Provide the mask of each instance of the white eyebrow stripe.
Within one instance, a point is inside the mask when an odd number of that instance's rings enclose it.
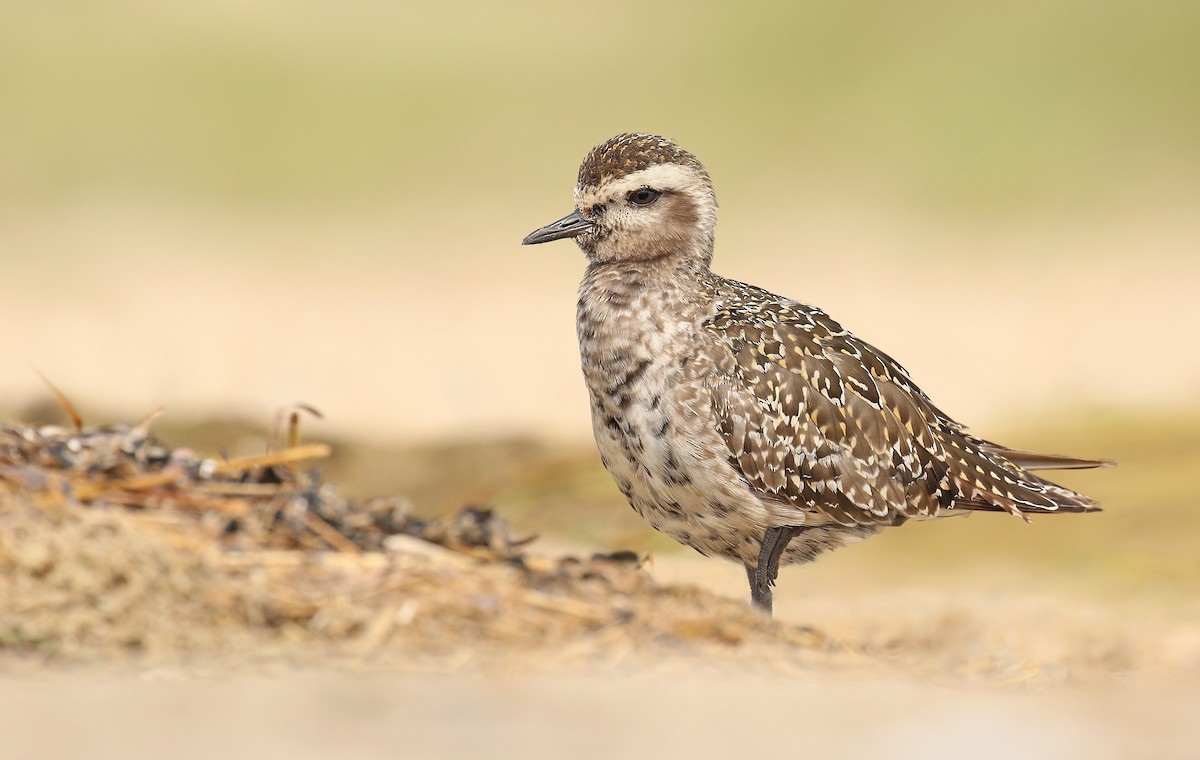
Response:
[[[699,184],[696,169],[675,164],[659,164],[632,173],[614,183],[614,186],[626,186],[629,191],[645,186],[660,189],[672,188],[676,189]]]
[[[602,195],[608,197],[618,197],[643,187],[648,187],[660,190],[674,190],[688,192],[700,191],[708,187],[701,174],[691,167],[668,163],[655,165],[632,173],[621,178],[609,180],[594,188],[576,187],[575,197],[579,205],[589,205]]]

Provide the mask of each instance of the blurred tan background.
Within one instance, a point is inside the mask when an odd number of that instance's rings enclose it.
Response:
[[[906,530],[881,546],[938,558],[953,550],[1010,563],[1015,545],[1053,563],[1072,555],[1103,569],[1171,565],[1173,577],[1200,583],[1191,537],[1200,524],[1189,480],[1200,467],[1198,412],[1200,244],[1200,6],[1180,3],[865,3],[762,3],[748,6],[618,3],[599,8],[534,3],[427,5],[266,1],[192,6],[131,1],[78,6],[6,3],[0,34],[0,238],[6,277],[0,278],[0,410],[19,415],[47,397],[39,370],[61,387],[92,422],[139,418],[163,404],[165,423],[242,417],[264,427],[277,406],[305,400],[326,414],[308,433],[376,447],[344,453],[337,473],[364,492],[412,492],[419,508],[439,510],[490,500],[528,530],[664,552],[672,546],[641,526],[596,464],[576,350],[572,312],[583,258],[572,244],[522,249],[521,236],[569,210],[576,166],[590,146],[622,130],[672,135],[708,163],[722,203],[716,269],[820,306],[904,363],[941,406],[983,434],[1019,446],[1122,459],[1119,470],[1063,476],[1111,507],[1103,517],[1046,522],[1035,531],[1003,522]]]
[[[1059,414],[1064,406],[1158,411],[1191,405],[1200,379],[1200,355],[1190,342],[1200,324],[1194,305],[1200,232],[1200,57],[1195,42],[1200,10],[1187,3],[893,3],[609,4],[602,8],[534,3],[429,5],[259,1],[242,3],[5,3],[0,45],[0,229],[3,259],[0,397],[10,409],[41,393],[40,369],[83,406],[139,415],[163,403],[172,414],[263,413],[300,399],[322,408],[331,429],[383,439],[457,438],[510,432],[585,441],[590,436],[574,341],[572,304],[583,258],[571,244],[522,250],[522,235],[569,210],[575,167],[589,147],[621,130],[653,131],[674,137],[708,163],[722,203],[718,271],[818,305],[902,361],[946,409],[976,426]]]
[[[1200,470],[1200,310],[1200,4],[1171,2],[847,3],[496,3],[180,2],[0,3],[0,415],[35,417],[48,398],[39,371],[61,387],[91,422],[139,419],[163,404],[163,434],[213,448],[229,444],[231,426],[205,432],[202,421],[249,420],[240,435],[259,435],[278,406],[304,400],[326,413],[305,435],[339,441],[331,475],[359,493],[408,492],[420,510],[442,511],[480,500],[552,545],[653,552],[660,581],[698,583],[734,598],[745,594],[741,569],[685,556],[630,515],[593,452],[572,322],[583,256],[569,243],[524,250],[521,236],[569,211],[576,166],[591,146],[622,130],[671,135],[708,165],[721,203],[716,270],[817,305],[902,362],[940,406],[984,435],[1018,447],[1120,459],[1119,469],[1062,476],[1106,505],[1101,515],[1041,520],[1033,528],[995,515],[906,528],[784,574],[777,609],[780,618],[886,647],[898,636],[922,662],[949,639],[957,657],[1000,655],[1078,687],[1080,656],[1106,677],[1151,673],[1139,688],[1177,706],[1193,696],[1200,649],[1197,475]],[[1110,692],[982,714],[986,730],[1006,731],[996,716],[1051,716],[1057,704],[1102,706],[1081,729],[1039,723],[1028,756],[1065,757],[1080,735],[1120,757],[1151,732],[1172,752],[1195,744],[1152,721],[1134,729],[1102,716],[1130,714]],[[516,690],[487,686],[478,708],[561,706],[594,688],[585,681]],[[861,692],[831,675],[770,686],[781,700],[803,688],[814,709],[857,715]],[[942,709],[954,706],[955,695],[901,684],[875,696]],[[394,692],[359,697],[373,711]],[[457,723],[451,698],[435,719]],[[33,722],[28,746],[49,746]]]

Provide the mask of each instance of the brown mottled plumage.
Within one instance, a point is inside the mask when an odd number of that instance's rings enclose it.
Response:
[[[656,528],[707,555],[731,558],[746,566],[754,602],[769,611],[778,564],[800,562],[911,518],[935,518],[970,510],[1004,511],[1023,517],[1029,512],[1094,512],[1092,500],[1033,475],[1028,470],[1097,467],[1106,462],[1017,451],[977,438],[938,409],[895,360],[854,336],[820,310],[710,272],[716,204],[710,177],[696,158],[663,137],[624,133],[594,148],[580,167],[574,213],[527,236],[526,245],[573,237],[590,261],[580,288],[577,321],[583,368],[591,399],[593,425],[602,460],[633,508]]]

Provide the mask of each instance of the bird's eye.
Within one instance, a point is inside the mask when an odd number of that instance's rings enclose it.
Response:
[[[652,204],[661,196],[661,192],[648,187],[644,187],[629,193],[628,200],[632,205],[639,206],[647,206]]]

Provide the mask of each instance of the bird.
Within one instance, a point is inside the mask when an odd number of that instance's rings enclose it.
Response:
[[[854,335],[819,309],[712,272],[717,205],[713,182],[701,161],[670,139],[646,133],[622,133],[592,148],[579,168],[572,213],[525,236],[525,246],[572,238],[588,259],[577,302],[577,331],[595,438],[603,464],[633,509],[654,528],[707,556],[725,558],[744,565],[754,606],[770,615],[780,565],[805,563],[825,552],[912,520],[933,519],[979,511],[1006,512],[1029,521],[1029,514],[1099,511],[1093,499],[1037,476],[1033,470],[1108,467],[1111,461],[1042,454],[1010,448],[979,438],[939,409],[896,360]]]

